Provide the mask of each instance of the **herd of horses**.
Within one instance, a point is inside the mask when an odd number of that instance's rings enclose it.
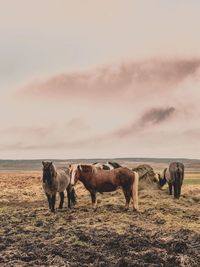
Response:
[[[45,194],[46,194],[50,211],[55,212],[56,194],[59,193],[60,199],[59,209],[63,209],[64,197],[64,192],[67,191],[68,204],[68,208],[71,208],[76,202],[75,186],[78,181],[82,182],[84,186],[89,192],[91,196],[92,205],[96,210],[97,204],[96,194],[99,193],[116,191],[120,187],[124,193],[125,201],[125,210],[129,209],[130,200],[133,199],[133,210],[138,211],[138,187],[140,178],[138,173],[126,167],[123,167],[115,162],[108,162],[104,164],[96,162],[92,164],[70,164],[64,169],[57,169],[54,163],[50,161],[42,161],[43,171],[42,183]],[[184,165],[179,162],[172,162],[168,167],[164,169],[163,174],[155,173],[155,180],[159,188],[161,188],[167,183],[169,187],[169,192],[171,196],[173,192],[176,199],[180,198],[182,185],[184,177]]]

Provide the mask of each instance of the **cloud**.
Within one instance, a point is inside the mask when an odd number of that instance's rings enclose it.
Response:
[[[70,131],[68,130],[73,131],[85,131],[89,129],[89,125],[83,120],[80,118],[76,118],[78,117],[74,118],[67,122],[66,125],[65,124],[67,130]]]
[[[154,124],[158,124],[162,122],[168,118],[175,110],[175,108],[174,107],[170,107],[168,108],[154,108],[146,112],[145,113],[141,118],[139,121],[139,125],[144,126],[146,126],[146,124],[151,123],[152,125]]]
[[[50,127],[28,127],[22,126],[24,127],[15,126],[11,126],[13,127],[8,127],[1,130],[0,129],[0,134],[3,135],[18,135],[29,136],[38,138],[45,137],[51,132],[51,134],[53,129]]]
[[[155,60],[147,60],[136,62],[130,62],[119,65],[113,65],[95,69],[87,72],[79,72],[60,74],[43,81],[36,81],[28,84],[17,92],[19,96],[28,97],[35,97],[55,100],[56,101],[66,101],[70,99],[93,100],[98,100],[130,98],[134,99],[138,96],[144,96],[150,92],[166,93],[169,89],[196,74],[200,65],[200,59]]]
[[[167,107],[165,108],[153,108],[147,111],[135,122],[133,122],[130,126],[126,126],[117,130],[116,131],[100,135],[97,135],[80,139],[73,141],[52,141],[42,142],[44,141],[34,144],[27,144],[23,142],[19,142],[12,144],[6,145],[2,145],[0,148],[10,150],[8,149],[28,150],[51,149],[79,149],[86,146],[93,146],[91,147],[97,146],[108,143],[114,139],[112,138],[123,138],[128,137],[131,135],[137,135],[138,132],[146,130],[150,126],[155,126],[159,124],[164,122],[170,118],[175,111],[175,107]],[[81,125],[79,119],[73,119],[67,124],[73,126]]]
[[[170,118],[173,113],[175,112],[175,108],[173,107],[169,107],[165,108],[153,108],[145,112],[138,121],[134,122],[132,125],[125,127],[122,128],[114,132],[113,135],[117,137],[123,138],[132,134],[135,134],[139,132],[137,131],[141,131],[150,126],[155,126],[153,125],[159,124]]]

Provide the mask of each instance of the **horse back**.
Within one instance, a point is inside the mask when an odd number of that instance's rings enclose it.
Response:
[[[174,162],[169,165],[169,170],[172,182],[174,182],[178,180],[178,182],[182,183],[182,182],[184,178],[184,165],[182,163],[178,162]]]
[[[67,187],[69,186],[70,182],[70,178],[69,174],[65,171],[63,170],[59,170],[58,172],[57,170],[57,175],[56,177],[58,185],[57,191],[60,192],[64,192]]]
[[[123,187],[131,185],[135,175],[132,171],[127,168],[123,167],[118,168],[110,170],[96,170],[95,174],[92,175],[89,180],[85,185],[87,189],[93,188],[100,192],[108,192],[115,191],[118,187],[123,186]]]
[[[132,183],[135,177],[135,172],[131,170],[126,167],[120,167],[114,170],[117,174],[118,179],[119,179],[121,184],[125,184],[128,183],[126,184]]]

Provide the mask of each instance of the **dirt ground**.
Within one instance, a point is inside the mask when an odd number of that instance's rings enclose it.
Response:
[[[124,211],[124,198],[121,191],[98,195],[98,207],[95,212],[91,207],[89,194],[80,183],[76,186],[76,190],[78,197],[78,204],[71,210],[66,208],[53,214],[48,211],[47,204],[41,185],[41,172],[8,172],[0,173],[0,266],[91,266],[119,266],[123,267],[130,266],[200,266],[200,186],[184,184],[181,200],[174,200],[168,193],[166,187],[162,190],[152,187],[140,190],[139,212]]]

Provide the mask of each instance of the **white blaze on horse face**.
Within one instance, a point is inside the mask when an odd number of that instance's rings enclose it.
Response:
[[[71,165],[70,169],[71,167],[70,176],[70,183],[73,187],[75,184],[75,177],[78,165]]]
[[[72,169],[71,176],[71,185],[74,186],[75,182],[75,173],[76,173],[74,169]]]

